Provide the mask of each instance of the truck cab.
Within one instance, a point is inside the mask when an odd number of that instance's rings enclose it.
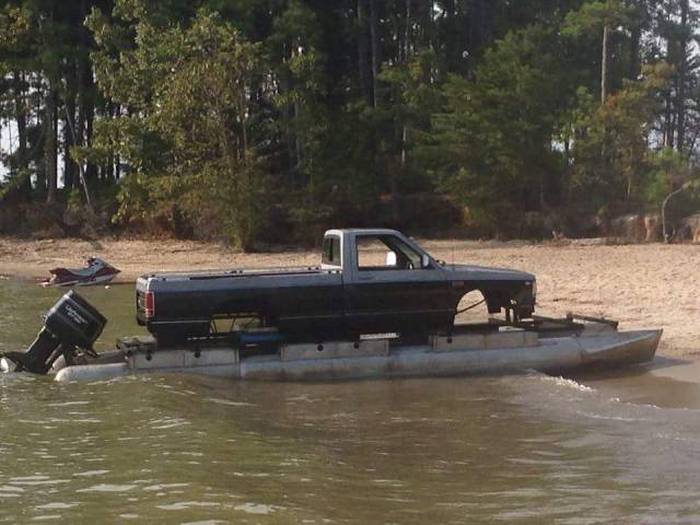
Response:
[[[419,334],[438,326],[445,328],[450,324],[454,313],[451,303],[447,274],[442,266],[410,239],[395,230],[383,229],[354,229],[350,230],[328,230],[324,237],[321,268],[343,272],[344,320],[346,329],[353,333],[370,333],[378,331]]]

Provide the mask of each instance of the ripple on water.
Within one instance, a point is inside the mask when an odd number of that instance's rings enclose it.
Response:
[[[80,504],[76,502],[71,503],[59,502],[52,502],[54,503],[49,503],[35,506],[34,508],[38,510],[63,510],[72,508],[76,507]]]
[[[170,504],[158,505],[155,507],[162,510],[171,511],[176,511],[190,509],[192,508],[219,507],[222,505],[217,502],[191,501],[184,501]]]
[[[111,471],[109,470],[104,469],[102,470],[91,470],[74,473],[73,476],[78,477],[91,477],[103,475],[107,474]]]
[[[219,520],[213,519],[215,520],[207,520],[191,522],[185,522],[181,524],[183,525],[217,525],[221,524],[230,523],[227,521]]]
[[[583,392],[594,392],[595,389],[586,385],[577,382],[577,381],[559,376],[560,377],[548,376],[543,376],[542,379],[549,382],[554,382],[556,385],[566,387]]]
[[[205,400],[211,402],[215,404],[230,406],[243,407],[252,407],[256,405],[247,402],[233,401],[224,399],[214,398],[205,398]]]
[[[0,492],[2,492],[21,493],[25,491],[25,489],[21,487],[9,485],[3,485],[5,486],[0,486]]]
[[[250,514],[262,515],[266,515],[274,513],[277,509],[277,507],[270,505],[248,502],[247,503],[241,504],[234,507],[235,510],[241,511]]]
[[[179,488],[186,487],[190,485],[190,483],[171,483],[167,484],[157,484],[146,486],[141,490],[149,492],[152,491],[158,491],[165,490],[173,488]]]
[[[175,428],[183,426],[190,425],[190,422],[182,418],[163,418],[155,420],[150,423],[152,429],[158,430]]]
[[[20,477],[16,477],[10,478],[9,483],[13,485],[28,486],[56,485],[61,484],[70,483],[70,480],[60,479],[51,479],[47,476],[39,475],[33,475],[35,476]]]
[[[115,493],[126,492],[132,490],[138,486],[135,484],[98,484],[90,487],[85,488],[76,490],[76,492],[81,493],[88,493],[92,492],[99,493]]]
[[[42,515],[36,516],[32,518],[32,521],[45,521],[60,520],[62,519],[62,515],[58,514],[51,514],[47,515]]]

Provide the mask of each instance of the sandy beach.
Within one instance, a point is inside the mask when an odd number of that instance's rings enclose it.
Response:
[[[641,244],[637,245],[569,245],[421,240],[421,244],[436,257],[444,261],[517,268],[535,273],[538,280],[538,314],[562,315],[569,311],[619,320],[623,328],[663,328],[665,332],[658,353],[664,356],[696,360],[700,358],[700,245]],[[56,266],[79,267],[88,255],[97,255],[123,270],[115,282],[131,282],[140,274],[152,271],[239,267],[316,265],[320,259],[317,251],[288,251],[279,253],[243,254],[216,244],[187,241],[103,240],[91,242],[71,240],[48,240],[34,241],[0,238],[0,276],[37,280],[48,277],[47,270]]]

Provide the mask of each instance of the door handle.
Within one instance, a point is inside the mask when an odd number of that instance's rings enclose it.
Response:
[[[358,277],[359,282],[360,281],[370,281],[374,279],[374,277],[369,275],[362,275]]]

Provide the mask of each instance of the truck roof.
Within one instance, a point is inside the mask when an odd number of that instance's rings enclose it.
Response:
[[[400,237],[404,237],[405,236],[396,230],[384,228],[345,228],[343,229],[331,229],[326,231],[324,235],[339,235],[356,234],[379,235],[396,235]]]

